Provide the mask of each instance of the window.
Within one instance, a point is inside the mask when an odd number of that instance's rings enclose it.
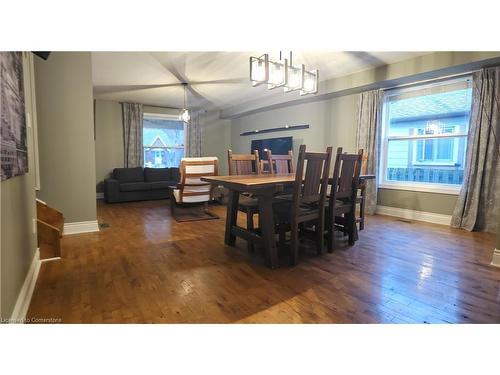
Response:
[[[466,77],[437,83],[385,91],[382,121],[382,141],[380,166],[381,176],[380,186],[399,189],[458,193],[463,180],[472,96],[471,81],[470,77]]]
[[[178,167],[182,158],[184,157],[184,150],[185,138],[184,123],[175,119],[171,116],[152,114],[144,114],[143,121],[143,139],[144,167],[157,168],[174,167]]]

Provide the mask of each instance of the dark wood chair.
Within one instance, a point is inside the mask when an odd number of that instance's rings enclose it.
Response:
[[[364,229],[365,219],[366,190],[368,181],[364,179],[360,183],[358,187],[359,193],[356,204],[359,204],[359,215],[356,219],[356,222],[359,223],[359,229],[360,231]],[[364,153],[361,165],[361,170],[360,174],[367,175],[368,155]]]
[[[269,166],[270,164],[269,171],[272,174],[285,174],[294,173],[293,156],[293,152],[289,151],[287,155],[273,155],[271,150],[267,150],[267,159]]]
[[[285,155],[273,155],[271,150],[266,150],[267,155],[267,159],[268,165],[273,166],[267,170],[272,174],[287,174],[294,173],[293,154],[291,150]],[[294,190],[290,187],[286,187],[277,192],[275,196],[282,197],[291,198],[292,190]]]
[[[232,150],[228,150],[228,157],[229,175],[242,175],[261,174],[259,154],[258,150],[254,150],[252,154],[233,154]]]
[[[254,150],[252,154],[234,154],[232,150],[228,150],[229,175],[242,175],[261,174],[261,168],[258,150]],[[253,216],[259,212],[257,199],[249,195],[240,195],[238,206],[238,210],[246,214],[247,224],[247,230],[254,230],[254,223]],[[248,250],[253,251],[253,246],[249,241],[248,246]]]
[[[331,180],[330,192],[326,209],[328,248],[329,252],[332,252],[335,246],[335,230],[340,230],[349,236],[349,243],[352,247],[357,237],[356,218],[356,207],[360,170],[363,154],[363,150],[359,150],[358,154],[352,154],[342,153],[342,148],[338,147],[334,167],[333,177]]]
[[[298,260],[298,245],[299,225],[306,223],[314,223],[316,244],[318,254],[324,253],[324,229],[325,203],[328,184],[328,178],[332,153],[332,148],[328,147],[325,153],[306,152],[306,145],[301,145],[299,151],[295,181],[291,200],[283,200],[273,206],[278,230],[280,234],[280,238],[284,238],[284,231],[291,231],[292,264],[297,264]]]

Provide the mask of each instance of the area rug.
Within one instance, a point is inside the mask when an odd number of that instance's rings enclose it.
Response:
[[[197,205],[176,205],[176,206],[172,213],[173,216],[176,221],[179,222],[197,221],[206,220],[219,219],[219,217],[209,211],[205,211],[203,206]]]

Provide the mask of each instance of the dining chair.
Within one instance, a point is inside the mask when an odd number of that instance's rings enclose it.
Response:
[[[277,228],[281,238],[285,230],[291,232],[292,265],[298,264],[298,244],[299,226],[303,223],[315,223],[315,234],[317,253],[321,255],[324,251],[324,229],[325,203],[332,152],[332,147],[328,147],[325,153],[310,152],[306,152],[306,145],[300,145],[297,166],[295,174],[295,182],[293,186],[293,192],[291,200],[285,199],[273,206]]]
[[[242,175],[261,174],[261,168],[258,150],[254,150],[252,154],[234,154],[232,150],[228,150],[229,175]],[[254,230],[254,223],[253,216],[259,212],[258,202],[257,198],[247,195],[240,195],[238,205],[238,210],[245,213],[247,221],[247,230]],[[254,248],[252,243],[248,242],[248,251],[253,252]]]
[[[218,157],[195,157],[193,158],[182,158],[180,166],[180,181],[175,189],[171,189],[171,208],[174,213],[177,204],[192,203],[203,203],[206,212],[208,209],[208,203],[213,197],[213,186],[209,183],[201,181],[199,177],[206,176],[218,176]]]
[[[328,245],[328,251],[332,252],[335,246],[335,230],[340,230],[349,236],[349,245],[353,246],[357,236],[356,221],[356,208],[359,178],[363,151],[361,148],[357,154],[352,154],[342,153],[342,149],[340,146],[337,150],[333,174],[331,181],[330,190],[326,211],[326,222]]]
[[[228,157],[229,175],[242,175],[261,174],[261,169],[259,163],[260,163],[259,154],[258,150],[254,150],[251,154],[233,154],[232,150],[228,150]]]
[[[271,150],[267,149],[267,159],[269,166],[269,170],[271,174],[285,174],[294,173],[293,157],[293,153],[290,149],[286,155],[273,155]]]

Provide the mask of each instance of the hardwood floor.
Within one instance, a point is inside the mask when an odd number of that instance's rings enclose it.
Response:
[[[168,200],[107,205],[99,201],[98,208],[98,221],[110,225],[97,233],[67,236],[62,239],[63,260],[43,263],[27,317],[37,319],[54,318],[66,323],[217,323],[240,322],[265,323],[448,323],[500,323],[500,269],[489,266],[494,245],[494,235],[480,233],[471,233],[439,225],[405,222],[382,216],[367,217],[365,229],[354,247],[347,247],[347,242],[339,241],[341,247],[332,254],[317,256],[312,242],[302,242],[299,266],[288,267],[290,259],[286,248],[280,250],[281,269],[272,270],[267,267],[259,251],[249,255],[245,242],[238,239],[235,248],[224,246],[224,228],[225,206],[210,206],[222,219],[196,222],[177,223],[171,218]],[[240,225],[245,225],[244,215],[240,214]]]

